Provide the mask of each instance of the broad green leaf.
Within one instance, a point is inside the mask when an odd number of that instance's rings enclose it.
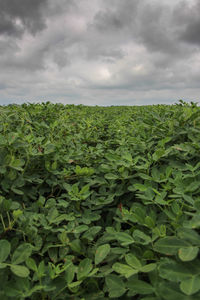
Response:
[[[127,161],[132,162],[132,157],[131,153],[123,153],[122,158],[126,159]]]
[[[25,262],[28,268],[34,271],[37,271],[37,266],[34,259],[30,257],[28,257]]]
[[[41,277],[45,276],[45,263],[43,259],[39,264],[38,267],[37,274],[39,278],[43,278]]]
[[[15,194],[19,195],[23,195],[25,193],[21,190],[13,187],[11,187],[11,189]]]
[[[0,269],[3,269],[7,267],[7,264],[5,263],[0,263]]]
[[[157,268],[157,264],[155,263],[151,263],[149,264],[148,264],[144,266],[140,269],[140,273],[141,272],[147,273],[152,271],[155,270],[156,266]]]
[[[128,287],[130,291],[134,291],[137,294],[143,295],[152,294],[154,292],[154,288],[148,283],[144,281],[135,279],[130,279],[127,283],[127,287]]]
[[[70,243],[69,244],[70,247],[73,251],[78,253],[81,254],[83,253],[81,241],[79,239],[75,239],[77,240],[74,240]]]
[[[179,249],[183,247],[187,247],[190,246],[186,241],[179,239],[175,237],[164,237],[166,238],[159,239],[154,245],[154,250],[160,253],[162,253],[168,255],[172,255],[176,254]]]
[[[187,295],[192,295],[199,291],[200,289],[200,276],[192,276],[191,278],[184,280],[180,283],[180,287],[181,291]]]
[[[194,247],[190,246],[192,247],[180,248],[178,251],[179,258],[183,261],[191,261],[196,258],[196,257],[198,253],[199,249],[198,247]]]
[[[179,287],[177,283],[165,281],[164,281],[160,283],[157,290],[159,293],[160,297],[157,299],[162,300],[160,299],[169,300],[191,300],[187,298],[189,297],[188,296],[184,297],[184,294],[181,292]],[[195,299],[190,299],[193,300]]]
[[[89,228],[87,225],[80,225],[76,227],[73,231],[73,233],[81,233],[85,231]]]
[[[147,227],[152,228],[156,227],[155,226],[155,222],[150,216],[146,216],[145,221],[145,225],[147,225]]]
[[[64,277],[65,277],[67,284],[69,284],[73,281],[75,274],[76,267],[71,263],[71,265],[66,269]]]
[[[11,262],[13,263],[11,264],[19,264],[23,262],[31,255],[33,247],[32,245],[28,243],[24,243],[19,246],[18,247],[14,252],[12,256]]]
[[[109,253],[110,251],[110,246],[109,244],[105,244],[100,246],[99,246],[96,251],[95,254],[95,263],[96,265],[103,261]]]
[[[120,245],[126,246],[131,244],[134,243],[134,239],[129,234],[125,232],[118,232],[115,234],[115,238],[122,244]]]
[[[185,192],[193,192],[197,190],[198,188],[199,190],[199,181],[195,181],[191,183],[186,187]]]
[[[13,265],[15,264],[11,265],[11,271],[16,275],[20,277],[23,277],[24,278],[29,276],[29,272],[30,273],[28,268],[24,266],[18,265]]]
[[[141,231],[137,229],[136,230],[135,229],[133,233],[133,237],[135,241],[135,242],[145,245],[149,244],[151,241],[151,237],[147,236],[146,234]]]
[[[134,255],[130,253],[126,255],[125,254],[125,259],[128,265],[137,270],[139,270],[141,267],[142,266],[140,262],[135,255]]]
[[[52,207],[49,211],[47,218],[50,224],[55,222],[56,218],[59,216],[58,209],[57,211],[56,207]]]
[[[110,173],[106,173],[108,174],[105,174],[105,178],[111,180],[119,179],[118,178],[118,176],[114,174]]]
[[[134,187],[135,189],[140,191],[143,192],[147,190],[147,187],[145,185],[137,183],[138,184],[134,184]]]
[[[68,284],[69,289],[70,288],[74,288],[80,285],[82,282],[83,281],[79,280]]]
[[[200,246],[200,236],[197,231],[194,230],[189,228],[180,227],[180,229],[179,227],[177,231],[178,237],[180,237],[182,239],[189,241],[192,245],[193,246]]]
[[[137,269],[133,269],[133,268],[127,265],[116,262],[112,267],[113,270],[118,273],[126,277],[127,278],[128,278],[133,275],[138,273],[138,270]]]
[[[84,194],[88,192],[90,187],[90,185],[88,184],[84,186],[83,186],[79,193],[82,194]]]
[[[84,259],[83,259],[80,263],[78,267],[77,274],[77,279],[80,280],[84,279],[89,274],[92,269],[93,265],[92,267],[92,263],[91,259],[87,258],[86,258]]]
[[[126,290],[125,285],[122,279],[115,275],[107,275],[105,279],[106,285],[108,289],[109,293],[109,297],[112,298],[116,298],[120,297],[124,294]]]
[[[170,260],[166,260],[168,261],[161,262],[158,269],[160,277],[175,282],[179,282],[188,278],[192,276],[192,272],[191,271],[186,265],[182,263],[177,263],[176,261]]]
[[[200,227],[200,215],[198,214],[194,216],[194,218],[193,216],[191,220],[187,221],[186,220],[183,224],[184,227],[192,229],[195,229]]]
[[[6,240],[0,240],[0,262],[4,262],[7,258],[10,253],[11,247],[10,243]]]
[[[101,226],[94,226],[90,228],[83,234],[82,238],[85,238],[91,241],[93,241],[94,238],[101,229]]]

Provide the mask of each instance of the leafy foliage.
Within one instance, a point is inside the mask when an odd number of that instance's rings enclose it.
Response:
[[[200,238],[199,232],[200,224],[200,109],[195,103],[187,104],[181,100],[179,104],[170,106],[162,105],[131,107],[93,107],[56,104],[47,103],[0,106],[0,299],[41,299],[45,300],[74,299],[103,299],[174,300],[200,300],[200,260],[199,256]]]

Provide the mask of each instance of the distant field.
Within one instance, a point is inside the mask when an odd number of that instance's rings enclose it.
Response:
[[[200,165],[200,108],[194,103],[187,104],[182,101],[175,105],[92,107],[46,103],[0,106],[0,299],[62,300],[69,299],[78,300],[125,299],[148,300],[196,300],[200,299]]]

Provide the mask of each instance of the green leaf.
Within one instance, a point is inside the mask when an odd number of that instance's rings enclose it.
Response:
[[[130,279],[127,283],[127,288],[128,286],[129,290],[141,295],[152,294],[154,292],[154,288],[148,283],[144,281],[135,279]]]
[[[37,271],[37,266],[34,259],[30,257],[28,257],[25,262],[28,268],[34,271]]]
[[[129,253],[130,254],[125,255],[125,259],[128,265],[137,270],[139,270],[141,267],[142,266],[140,262],[133,254]]]
[[[186,265],[182,263],[178,263],[172,260],[168,260],[160,263],[159,268],[158,267],[160,277],[175,282],[179,282],[188,278],[192,276],[192,272],[188,269]]]
[[[0,269],[3,269],[7,267],[7,264],[5,263],[0,263]]]
[[[96,235],[101,229],[101,227],[99,226],[94,226],[90,228],[83,234],[82,238],[85,238],[91,241],[93,241],[93,240]]]
[[[110,251],[110,246],[109,244],[105,244],[100,246],[99,246],[96,251],[95,254],[95,263],[96,265],[103,261],[109,253]]]
[[[134,240],[128,233],[124,232],[118,232],[115,234],[115,238],[122,244],[120,245],[126,246],[131,244],[134,243]]]
[[[119,179],[118,178],[118,176],[114,174],[110,173],[106,173],[108,174],[105,174],[105,178],[111,180]]]
[[[193,218],[192,216],[192,219],[188,221],[185,221],[183,224],[184,227],[191,229],[195,229],[200,227],[200,216],[198,213],[196,216],[195,214]]]
[[[92,267],[92,263],[91,259],[87,258],[86,258],[84,259],[83,259],[80,263],[78,267],[77,274],[77,279],[80,280],[84,279],[89,274],[92,269],[93,265]]]
[[[183,261],[191,261],[195,259],[198,253],[199,249],[198,247],[194,247],[190,246],[192,247],[180,248],[178,251],[179,258]]]
[[[112,267],[113,270],[118,273],[126,277],[127,278],[128,278],[133,275],[138,273],[138,270],[134,269],[131,267],[127,265],[116,262]]]
[[[117,298],[122,296],[126,291],[126,289],[123,281],[119,276],[113,275],[108,275],[107,277],[106,275],[105,282],[109,292],[109,297],[112,298]]]
[[[135,229],[133,233],[133,237],[135,241],[135,242],[145,245],[149,244],[151,242],[151,238],[141,231],[137,229],[136,230]]]
[[[152,271],[155,270],[156,266],[157,268],[157,264],[155,263],[152,263],[148,264],[144,266],[139,270],[142,272],[147,273]]]
[[[66,269],[64,277],[65,277],[67,284],[70,284],[73,280],[75,275],[75,271],[76,267],[71,263],[71,265]]]
[[[160,253],[162,253],[168,255],[172,255],[176,254],[179,249],[183,247],[187,247],[190,246],[187,242],[182,240],[175,237],[168,237],[160,239],[154,244],[154,250]]]
[[[81,226],[77,226],[73,231],[73,233],[81,233],[87,230],[88,230],[89,227],[86,225],[79,225]]]
[[[194,181],[188,185],[185,190],[185,192],[193,192],[197,190],[198,188],[199,190],[199,181]]]
[[[30,272],[29,271],[27,267],[19,265],[11,265],[11,271],[16,275],[20,277],[24,277],[22,278],[28,277]]]
[[[155,226],[155,222],[154,221],[150,216],[146,216],[145,219],[145,225],[147,225],[147,227],[152,228],[156,227]]]
[[[180,284],[180,287],[181,291],[187,295],[192,295],[194,294],[200,290],[200,276],[194,276],[190,278],[182,281]]]
[[[158,290],[160,297],[157,299],[172,300],[191,300],[187,298],[189,297],[184,297],[184,294],[181,292],[177,283],[170,282],[166,281],[162,281],[159,285]]]
[[[45,276],[45,263],[43,259],[39,264],[38,266],[37,273],[38,277],[41,278],[44,276]]]
[[[75,239],[77,240],[73,240],[70,244],[69,242],[70,248],[73,249],[71,250],[80,254],[83,254],[82,245],[80,240],[79,239]]]
[[[200,246],[200,236],[197,232],[197,231],[194,230],[189,228],[180,227],[179,229],[178,227],[177,233],[179,238],[189,241],[194,247],[194,245],[196,246]]]
[[[123,153],[122,158],[130,162],[132,162],[132,157],[131,153]]]
[[[12,256],[11,262],[13,263],[11,264],[19,264],[23,262],[31,255],[33,247],[32,245],[28,243],[23,243],[25,244],[21,244],[14,252]]]
[[[80,285],[82,282],[81,280],[77,281],[76,281],[68,284],[69,289],[70,288],[74,288]]]
[[[143,192],[147,190],[147,187],[146,186],[142,184],[137,183],[132,186],[135,188],[135,189],[140,191]]]
[[[0,262],[4,262],[7,258],[10,253],[11,247],[10,243],[6,240],[0,240]]]

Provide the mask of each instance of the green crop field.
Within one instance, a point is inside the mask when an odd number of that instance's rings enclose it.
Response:
[[[67,299],[80,300],[127,299],[144,300],[200,300],[200,258],[199,254],[200,240],[200,107],[195,103],[179,102],[174,105],[90,107],[47,103],[0,106],[0,299],[63,300]]]

